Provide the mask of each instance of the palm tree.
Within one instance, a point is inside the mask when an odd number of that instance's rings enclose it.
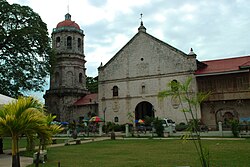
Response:
[[[37,128],[37,133],[39,140],[39,145],[36,160],[36,167],[40,166],[39,165],[39,162],[40,150],[44,150],[45,149],[45,145],[51,142],[52,138],[52,136],[62,131],[63,129],[62,127],[54,124],[52,124],[52,121],[57,117],[50,114],[46,116],[46,125],[41,127],[38,130]]]
[[[35,134],[43,129],[45,129],[46,121],[46,116],[44,112],[44,107],[42,103],[41,103],[37,100],[31,97],[19,97],[18,100],[5,105],[4,106],[4,107],[0,109],[0,136],[11,136],[12,138],[12,167],[20,167],[19,149],[18,145],[18,141],[20,137],[24,134],[29,135]]]

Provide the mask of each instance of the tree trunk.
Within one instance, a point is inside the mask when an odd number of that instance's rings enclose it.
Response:
[[[42,142],[42,139],[40,139],[39,145],[38,149],[35,163],[35,167],[39,167],[40,155],[41,146]]]
[[[18,145],[17,142],[18,144],[17,136],[12,136],[12,167],[20,167],[20,160],[18,155],[17,152],[18,148],[17,150]]]
[[[0,154],[3,154],[3,138],[0,138]]]

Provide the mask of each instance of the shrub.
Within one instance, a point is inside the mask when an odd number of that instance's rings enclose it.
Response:
[[[188,125],[184,124],[186,123],[181,122],[180,124],[176,125],[176,131],[184,131],[188,129]]]
[[[154,119],[153,124],[156,131],[157,136],[159,137],[163,137],[164,135],[163,131],[164,133],[164,128],[162,124],[162,120],[158,119],[158,117]]]
[[[231,120],[230,119],[231,129],[234,137],[238,137],[239,135],[239,121],[235,119]]]

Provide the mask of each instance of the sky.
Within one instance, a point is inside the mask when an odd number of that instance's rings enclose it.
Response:
[[[71,13],[71,19],[77,23],[85,33],[84,48],[87,72],[87,76],[94,77],[98,75],[97,69],[101,63],[105,64],[138,32],[138,28],[140,24],[140,14],[143,13],[142,20],[144,25],[147,29],[148,33],[159,39],[188,54],[191,47],[197,55],[197,59],[201,61],[243,56],[250,55],[250,37],[249,33],[250,21],[250,0],[41,0],[7,0],[10,4],[15,3],[31,7],[34,11],[40,15],[42,19],[47,25],[50,36],[53,29],[60,22],[64,20],[65,13]]]

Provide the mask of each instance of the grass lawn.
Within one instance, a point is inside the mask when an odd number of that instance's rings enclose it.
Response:
[[[48,161],[42,166],[47,167],[57,166],[57,163],[60,161],[61,166],[66,167],[110,167],[114,166],[121,167],[167,167],[186,166],[199,167],[200,164],[192,141],[184,142],[180,140],[109,140],[105,141],[95,142],[78,145],[74,145],[61,147],[51,148],[48,149]],[[204,140],[203,143],[210,151],[210,166],[215,167],[248,167],[250,163],[250,139],[245,140],[230,141],[224,140]]]

